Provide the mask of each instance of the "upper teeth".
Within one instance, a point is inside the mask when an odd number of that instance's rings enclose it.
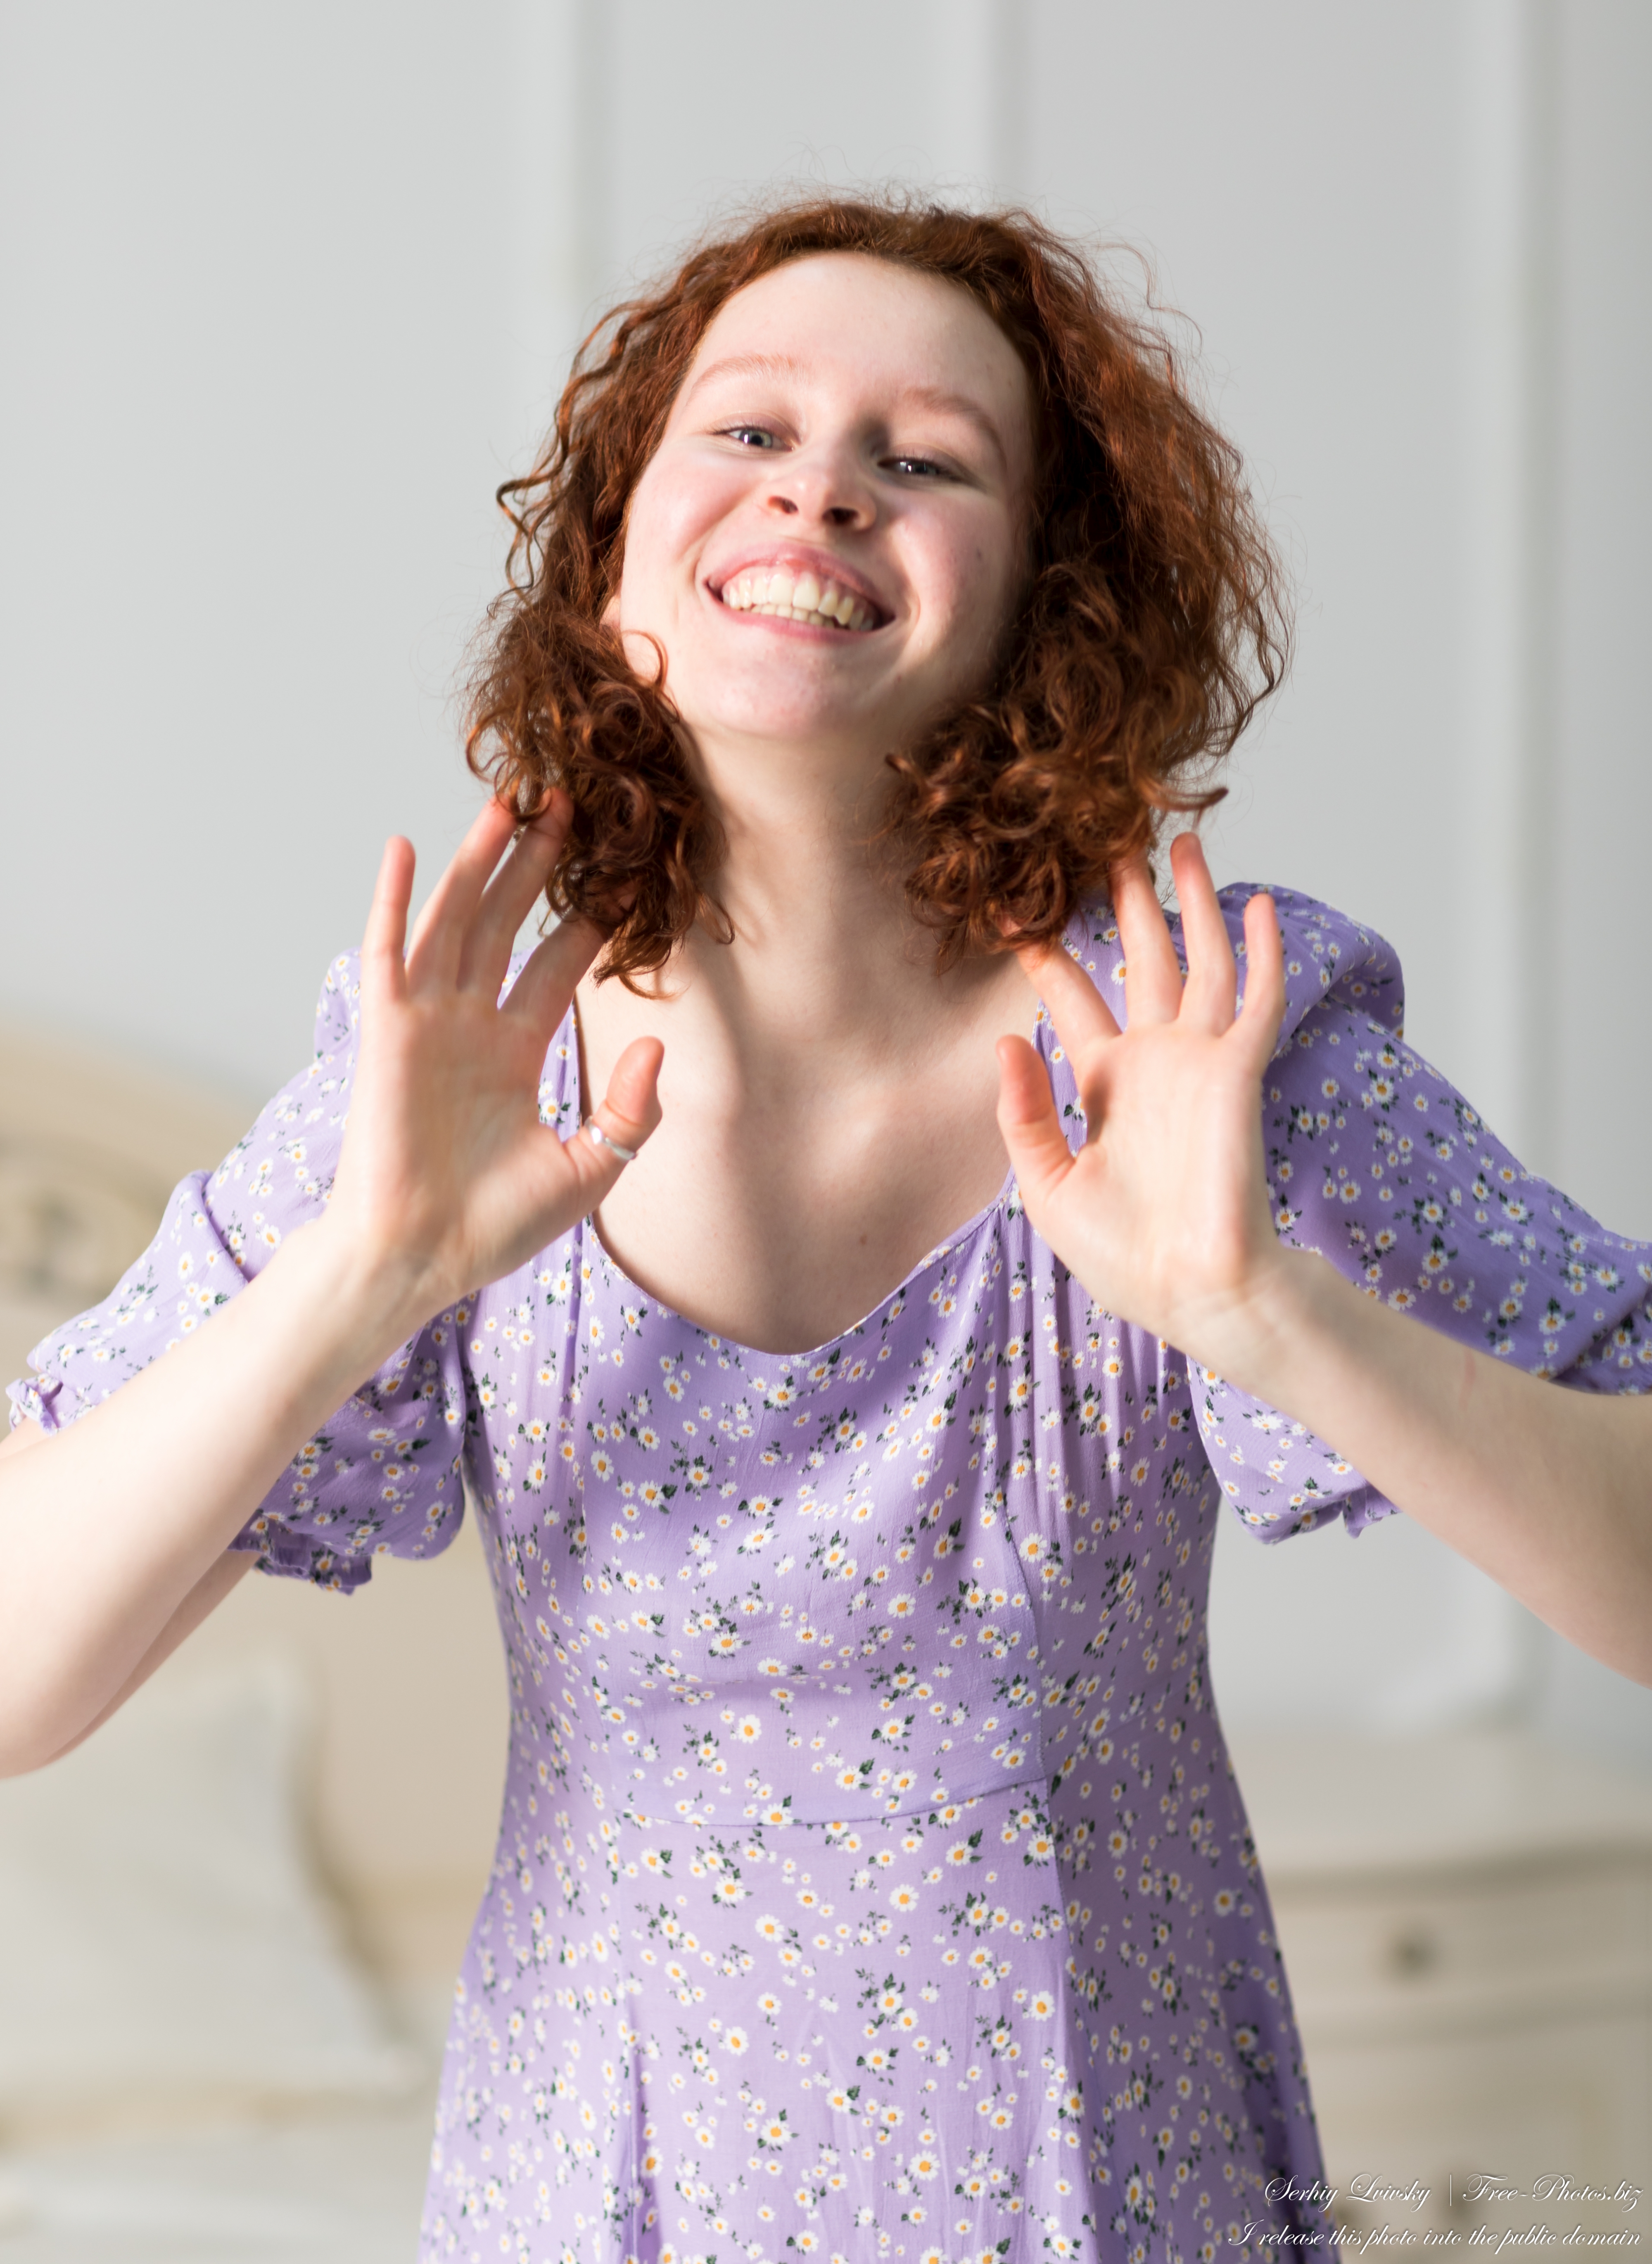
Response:
[[[796,575],[784,567],[743,570],[722,585],[721,601],[734,610],[757,612],[818,625],[841,627],[858,631],[875,627],[875,613],[860,599],[829,579],[824,584],[809,570]]]

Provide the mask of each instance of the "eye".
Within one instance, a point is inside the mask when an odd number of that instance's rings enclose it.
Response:
[[[930,480],[942,479],[947,476],[946,468],[934,461],[915,456],[901,455],[885,461],[889,468],[907,476]]]
[[[729,438],[742,446],[760,449],[774,449],[779,445],[777,437],[766,428],[753,424],[742,424],[721,429],[717,437]]]

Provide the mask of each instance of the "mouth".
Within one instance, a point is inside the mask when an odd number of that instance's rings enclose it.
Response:
[[[860,635],[876,629],[888,618],[873,602],[840,578],[811,569],[773,565],[742,569],[713,592],[731,611],[791,620],[808,626]]]

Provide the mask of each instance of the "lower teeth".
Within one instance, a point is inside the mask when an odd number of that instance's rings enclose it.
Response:
[[[810,625],[839,628],[848,626],[833,616],[829,616],[815,611],[805,611],[793,607],[765,604],[751,609],[768,616],[788,619]]]

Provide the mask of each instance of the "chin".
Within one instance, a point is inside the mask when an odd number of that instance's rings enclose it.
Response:
[[[700,743],[736,739],[802,748],[820,742],[875,737],[887,744],[892,735],[868,717],[864,701],[851,702],[837,697],[811,696],[807,686],[793,686],[781,693],[772,681],[744,687],[724,680],[714,700],[698,701],[680,697],[679,708],[690,729]]]

